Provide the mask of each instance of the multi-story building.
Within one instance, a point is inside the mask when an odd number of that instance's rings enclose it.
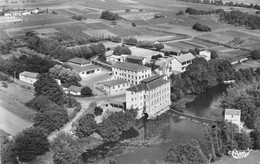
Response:
[[[124,62],[117,62],[112,65],[113,78],[116,79],[123,79],[130,82],[132,84],[139,84],[142,80],[147,78],[151,76],[152,74],[151,69],[152,68],[141,65],[132,63]]]
[[[113,80],[104,82],[103,84],[103,88],[106,92],[108,94],[113,94],[124,93],[126,89],[130,87],[130,82],[127,81],[122,79],[116,79],[118,80]]]
[[[145,79],[139,84],[127,89],[126,92],[126,108],[128,109],[135,108],[139,109],[138,112],[138,118],[142,117],[143,113],[147,113],[149,117],[155,114],[164,109],[168,108],[171,102],[170,99],[170,81],[164,79],[159,75],[155,75]]]
[[[30,84],[34,84],[38,79],[39,73],[31,72],[23,71],[25,72],[20,73],[19,76],[19,80]]]
[[[241,110],[235,109],[225,109],[225,115],[224,119],[227,120],[227,121],[237,125],[240,127],[241,125]]]
[[[172,59],[167,65],[169,68],[170,66],[170,71],[184,72],[185,71],[187,66],[192,63],[192,62],[195,57],[192,53],[187,53],[185,54],[181,54],[172,58]]]
[[[199,53],[199,57],[201,57],[208,61],[211,59],[211,52],[207,50],[201,50]]]

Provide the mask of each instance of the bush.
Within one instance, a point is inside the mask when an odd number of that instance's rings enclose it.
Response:
[[[137,39],[133,38],[128,38],[130,39],[124,39],[123,42],[125,44],[132,45],[136,45],[137,43]]]
[[[94,110],[94,114],[95,116],[99,116],[102,115],[103,111],[104,110],[100,107],[96,106]]]
[[[139,12],[143,12],[143,9],[139,9]]]
[[[81,95],[88,96],[92,95],[93,94],[91,89],[87,86],[86,86],[84,87],[83,87],[81,91]]]
[[[155,55],[151,57],[151,59],[158,60],[158,59],[164,57],[162,55],[158,54],[159,55]]]
[[[80,15],[75,15],[71,17],[73,18],[71,19],[74,19],[80,21],[88,19],[87,18],[87,17]]]
[[[111,12],[107,10],[108,11],[103,11],[101,14],[101,19],[112,20],[117,20],[121,18],[119,17],[118,14]]]
[[[136,27],[136,23],[134,22],[132,22],[132,26],[135,27]]]
[[[191,27],[195,30],[200,31],[210,32],[211,30],[211,28],[205,25],[199,24],[201,23],[197,23],[195,24]]]
[[[180,12],[176,13],[176,15],[183,15],[185,13],[182,11],[178,11]]]
[[[118,46],[114,49],[113,54],[116,55],[123,55],[121,54],[131,55],[132,54],[131,50],[127,47],[123,46]]]
[[[255,60],[256,60],[260,59],[260,49],[256,49],[258,50],[254,50],[250,52],[251,58]]]
[[[109,40],[116,43],[121,43],[122,39],[121,38],[117,36],[117,37],[112,36]]]
[[[154,19],[163,18],[166,16],[160,14],[156,14],[154,17]]]
[[[125,10],[126,13],[130,13],[132,11],[129,9],[125,9]]]
[[[2,87],[8,88],[8,86],[7,82],[2,82]]]

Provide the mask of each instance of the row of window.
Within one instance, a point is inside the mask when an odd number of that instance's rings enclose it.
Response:
[[[189,61],[183,62],[182,65],[191,64],[192,62],[190,59]]]

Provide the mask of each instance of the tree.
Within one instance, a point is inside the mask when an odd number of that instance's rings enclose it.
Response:
[[[1,149],[1,163],[4,164],[18,164],[17,157],[14,151],[14,141],[9,141],[9,139],[2,136],[0,136],[4,138],[4,140],[6,141],[2,141],[0,144],[1,146],[0,151]]]
[[[16,155],[17,155],[20,162],[29,162],[36,158],[37,156],[45,154],[49,149],[50,145],[48,141],[47,137],[43,132],[42,130],[33,128],[29,128],[24,130],[16,136],[15,135],[14,142],[14,151]]]
[[[101,107],[97,106],[96,106],[94,110],[94,114],[95,116],[99,116],[102,115],[103,111],[103,109]]]
[[[138,41],[136,41],[138,40],[134,38],[130,38],[128,39],[124,39],[123,42],[124,44],[135,45],[136,45]]]
[[[87,96],[91,96],[93,94],[91,89],[87,86],[86,86],[84,87],[83,87],[81,91],[81,95]]]
[[[114,125],[111,120],[107,119],[102,122],[103,123],[98,124],[98,128],[97,130],[98,134],[99,134],[108,142],[114,142],[119,140],[120,139],[120,135],[123,133],[119,131],[117,127],[117,126]]]
[[[192,139],[194,140],[192,140],[185,144],[181,144],[175,147],[172,146],[168,152],[165,159],[166,162],[175,163],[195,163],[208,164],[207,159],[200,148],[200,147],[197,140]]]
[[[104,10],[101,14],[101,19],[112,20],[116,20],[120,19],[120,18],[117,13],[115,13],[111,12],[107,10],[105,12]]]
[[[34,97],[34,98],[25,104],[27,106],[33,109],[34,109],[39,112],[39,111],[42,112],[42,109],[46,107],[48,104],[52,103],[52,101],[46,96],[41,95]]]
[[[177,13],[175,14],[177,15],[183,15],[185,13],[181,10]]]
[[[153,48],[154,48],[158,51],[164,48],[164,44],[160,43],[155,43],[154,45],[153,43]]]
[[[251,58],[255,60],[256,60],[260,59],[260,49],[256,49],[258,50],[254,50],[250,52]]]
[[[66,84],[66,83],[71,85],[80,86],[79,81],[81,81],[81,79],[80,75],[76,72],[68,68],[64,68],[63,66],[59,65],[55,65],[55,66],[49,69],[49,72],[50,76],[56,79],[60,79],[61,81],[61,83]]]
[[[59,85],[58,85],[57,81],[48,74],[46,73],[42,74],[40,74],[39,79],[34,83],[35,91],[35,95],[38,96],[42,95],[47,97],[52,101],[59,105],[63,105],[64,99],[64,95],[63,91]]]
[[[238,145],[238,149],[241,150],[245,150],[249,148],[251,148],[251,139],[249,135],[244,132],[240,133],[237,133],[235,136],[235,141],[236,141]]]
[[[215,59],[219,58],[219,57],[216,51],[214,50],[210,50],[211,54],[211,59]]]
[[[95,132],[97,128],[97,124],[93,115],[91,114],[87,114],[85,115],[79,119],[78,124],[76,130],[76,135],[81,138],[86,137],[90,135],[94,132]]]
[[[68,114],[66,110],[59,107],[59,109],[53,110],[47,110],[41,113],[37,113],[34,119],[34,123],[33,125],[34,127],[43,129],[47,134],[49,134],[54,131],[61,128],[61,127],[69,121]]]
[[[106,49],[104,45],[105,44],[99,43],[96,45],[97,44],[92,44],[88,47],[92,50],[93,54],[94,55],[104,55],[106,51]]]
[[[53,153],[53,157],[54,161],[55,164],[66,164],[70,163],[71,164],[75,164],[77,163],[79,158],[84,151],[85,153],[85,149],[83,144],[76,138],[72,135],[67,133],[61,132],[60,132],[56,138],[55,138],[51,144],[51,149]]]
[[[131,55],[132,54],[131,50],[127,47],[123,46],[118,46],[114,49],[113,54],[116,55],[123,55],[121,54],[127,55]]]
[[[195,30],[200,31],[210,32],[211,30],[211,28],[205,25],[199,24],[201,23],[197,23],[195,24],[191,27]]]

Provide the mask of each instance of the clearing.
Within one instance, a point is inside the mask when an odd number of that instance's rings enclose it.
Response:
[[[252,68],[255,69],[259,67],[260,67],[260,60],[250,60],[239,64],[235,66],[236,70],[248,68]]]

